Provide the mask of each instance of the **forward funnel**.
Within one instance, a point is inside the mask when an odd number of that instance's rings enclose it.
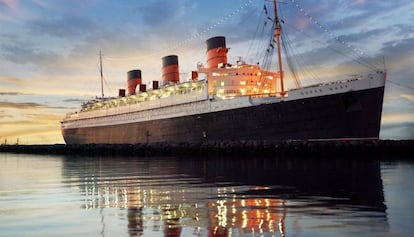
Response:
[[[219,36],[208,39],[206,42],[207,44],[207,68],[217,68],[219,64],[227,65],[227,54],[228,50],[226,47],[226,41],[224,36]]]

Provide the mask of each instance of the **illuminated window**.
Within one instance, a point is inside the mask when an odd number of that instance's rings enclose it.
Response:
[[[246,85],[246,81],[240,81],[240,85]]]
[[[216,77],[221,76],[228,76],[228,73],[223,73],[225,72],[221,73],[219,72],[214,72],[213,71],[212,76],[218,76]]]
[[[224,86],[224,81],[218,80],[216,81],[214,81],[214,86],[217,86],[215,87],[220,86]]]

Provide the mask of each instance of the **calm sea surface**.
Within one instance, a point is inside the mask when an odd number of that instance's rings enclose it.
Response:
[[[405,161],[355,161],[311,159],[276,159],[246,158],[240,159],[155,157],[149,158],[114,157],[110,158],[88,157],[21,155],[0,153],[0,236],[170,236],[323,236],[414,236],[414,163]]]

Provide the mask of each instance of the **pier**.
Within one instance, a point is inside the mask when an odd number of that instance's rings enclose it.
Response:
[[[99,144],[77,145],[54,144],[50,145],[0,145],[0,152],[16,153],[37,154],[43,155],[48,154],[75,156],[143,156],[147,157],[156,156],[224,156],[232,157],[249,156],[255,157],[259,156],[274,157],[319,158],[343,158],[350,159],[354,158],[377,159],[385,156],[390,157],[412,159],[414,156],[414,140],[379,140],[375,141],[285,141],[281,142],[259,141],[208,141],[196,143],[153,143],[131,144]]]

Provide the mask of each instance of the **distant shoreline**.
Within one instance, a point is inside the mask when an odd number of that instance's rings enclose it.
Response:
[[[414,156],[414,140],[380,140],[376,141],[315,141],[311,142],[307,141],[288,141],[280,142],[258,141],[211,141],[196,143],[175,143],[129,144],[99,144],[77,145],[56,144],[46,145],[0,145],[0,152],[5,153],[39,154],[44,155],[50,154],[74,156],[183,156],[219,156],[240,157],[245,156],[252,157],[257,156],[280,157],[293,157],[302,158],[311,157],[315,158],[319,157],[324,158],[363,158],[374,159],[394,156],[399,159],[412,159]]]

